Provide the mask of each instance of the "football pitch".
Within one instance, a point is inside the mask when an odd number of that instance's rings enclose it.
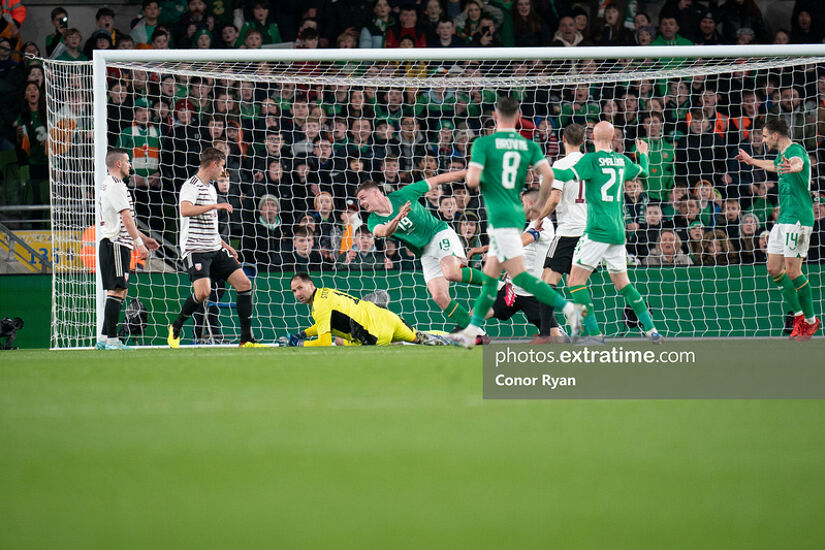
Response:
[[[825,400],[482,400],[481,349],[407,347],[390,348],[153,350],[125,352],[4,351],[0,357],[0,548],[531,548],[822,548],[825,496]],[[738,345],[768,349],[787,343],[774,341],[696,342],[697,355],[709,360],[728,361],[723,349]],[[824,347],[822,340],[804,345]]]

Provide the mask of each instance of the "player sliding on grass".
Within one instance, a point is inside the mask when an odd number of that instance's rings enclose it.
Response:
[[[526,139],[516,131],[516,124],[520,117],[519,102],[509,97],[500,97],[495,108],[496,130],[493,134],[479,138],[473,142],[470,165],[467,176],[467,187],[480,187],[489,222],[488,232],[490,244],[487,258],[483,271],[483,286],[474,308],[471,323],[463,330],[453,335],[454,342],[465,347],[472,347],[484,323],[484,319],[497,297],[497,281],[503,270],[507,271],[513,284],[532,294],[540,301],[563,311],[571,327],[571,338],[575,339],[584,309],[567,301],[548,285],[525,270],[523,246],[521,236],[525,226],[525,212],[520,199],[520,193],[524,187],[528,170],[531,165],[541,173],[542,181],[538,204],[543,205],[548,201],[554,177],[549,164],[538,145]]]
[[[761,131],[766,147],[779,153],[774,161],[754,159],[741,148],[735,158],[740,161],[766,171],[779,173],[779,199],[780,211],[778,220],[770,232],[767,249],[767,269],[774,282],[778,285],[795,316],[791,340],[805,341],[810,339],[820,326],[820,320],[815,316],[811,288],[807,279],[802,273],[802,263],[807,255],[814,223],[813,203],[810,190],[811,172],[809,156],[802,146],[790,141],[788,124],[778,117],[768,119]]]
[[[627,276],[627,254],[625,246],[624,198],[624,182],[646,174],[648,165],[647,143],[637,139],[640,165],[634,163],[624,155],[611,151],[615,128],[608,121],[601,121],[594,128],[593,136],[595,152],[583,155],[570,169],[552,169],[555,177],[564,181],[580,180],[585,182],[585,195],[587,207],[587,220],[584,232],[576,245],[567,286],[576,304],[584,305],[590,313],[584,319],[584,327],[589,336],[589,343],[604,344],[604,339],[595,317],[591,296],[586,284],[590,275],[604,259],[612,282],[636,314],[642,325],[645,335],[654,343],[661,343],[662,338],[655,327],[646,304]],[[550,209],[550,205],[539,202],[542,207],[538,215],[545,216]]]
[[[418,202],[419,198],[439,185],[465,179],[466,169],[437,175],[408,185],[386,196],[374,182],[365,182],[357,188],[356,195],[361,207],[370,213],[366,224],[376,237],[392,237],[405,243],[410,250],[420,257],[425,282],[432,297],[448,318],[464,329],[471,320],[468,311],[449,295],[450,281],[481,285],[483,274],[478,270],[467,266],[466,254],[457,233],[443,221],[436,218]]]
[[[357,298],[330,288],[316,288],[310,276],[305,273],[297,273],[291,280],[291,289],[296,300],[303,304],[310,305],[314,324],[305,330],[288,336],[285,343],[289,346],[330,346],[336,337],[345,345],[386,345],[396,342],[405,342],[428,345],[450,345],[444,337],[415,330],[408,325],[396,314],[369,301]],[[306,339],[317,335],[315,340]]]

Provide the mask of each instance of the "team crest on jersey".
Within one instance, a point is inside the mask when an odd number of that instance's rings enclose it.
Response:
[[[194,264],[194,266],[197,271],[201,271],[202,267],[202,265],[201,263],[198,263]]]

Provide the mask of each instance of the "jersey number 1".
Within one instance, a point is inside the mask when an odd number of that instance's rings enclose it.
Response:
[[[602,168],[602,173],[610,178],[608,180],[601,188],[601,196],[603,202],[610,202],[619,201],[621,196],[622,186],[624,179],[624,169],[606,168]],[[615,195],[611,192],[611,188],[617,183],[617,179],[619,184],[616,191]]]
[[[521,157],[519,153],[514,151],[509,151],[504,153],[502,160],[502,186],[506,189],[513,189],[516,183],[518,168],[520,163]]]

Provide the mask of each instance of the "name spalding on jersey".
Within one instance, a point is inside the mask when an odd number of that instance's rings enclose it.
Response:
[[[527,151],[528,149],[528,142],[522,139],[506,138],[496,138],[495,143],[496,149],[516,150]]]
[[[624,158],[620,157],[615,158],[613,157],[599,157],[598,160],[600,166],[618,166],[625,167],[625,162]]]

